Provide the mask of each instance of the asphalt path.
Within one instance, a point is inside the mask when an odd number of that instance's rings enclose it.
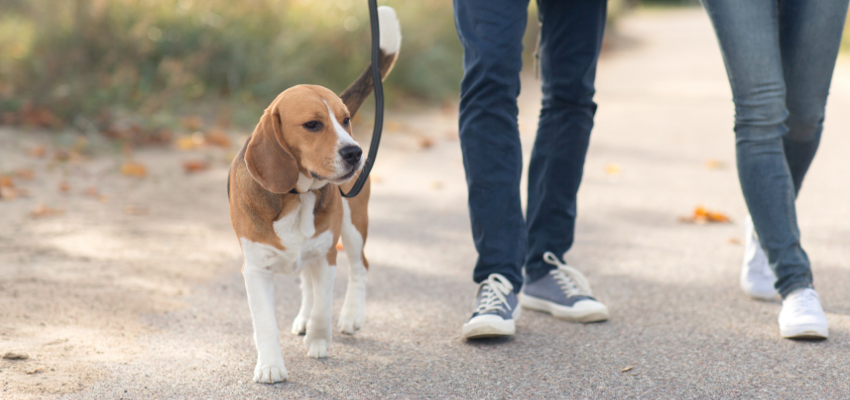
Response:
[[[204,175],[211,192],[187,215],[172,209],[171,224],[199,223],[199,235],[222,245],[213,260],[184,267],[175,262],[167,268],[214,269],[186,291],[173,294],[181,305],[164,312],[144,312],[137,317],[146,330],[134,338],[139,350],[131,357],[97,362],[102,377],[78,392],[61,395],[65,399],[157,398],[161,399],[378,398],[850,398],[850,298],[846,295],[850,282],[850,185],[846,175],[850,168],[850,60],[842,59],[835,75],[821,147],[798,201],[799,224],[831,329],[828,341],[793,341],[780,338],[777,323],[780,301],[753,301],[738,288],[745,209],[734,166],[733,106],[722,61],[709,21],[701,8],[670,11],[642,11],[619,21],[618,34],[600,61],[597,78],[599,108],[580,194],[576,242],[567,260],[587,275],[598,297],[610,307],[610,321],[591,324],[566,323],[529,310],[518,321],[514,338],[468,342],[460,338],[461,326],[469,316],[476,287],[470,278],[475,258],[466,206],[466,190],[457,135],[456,109],[409,115],[388,115],[387,135],[375,168],[366,254],[370,264],[365,327],[352,336],[335,333],[327,360],[308,359],[301,337],[288,333],[301,298],[295,277],[277,276],[277,313],[289,381],[274,385],[255,384],[251,379],[256,357],[237,241],[229,227],[223,166]],[[520,125],[526,161],[534,138],[540,98],[539,81],[527,75],[520,99]],[[731,224],[690,224],[679,221],[700,205],[729,215]],[[345,289],[348,262],[341,255],[335,288],[334,322],[338,316]],[[160,186],[150,196],[169,196],[181,189]],[[186,245],[182,251],[190,255],[198,249]]]

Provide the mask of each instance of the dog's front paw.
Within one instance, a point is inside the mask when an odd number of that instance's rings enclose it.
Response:
[[[358,302],[346,302],[343,306],[338,323],[338,328],[342,333],[352,335],[363,326],[365,315],[363,304],[354,304]]]
[[[288,377],[286,369],[282,359],[281,359],[279,364],[276,363],[272,365],[262,365],[258,362],[255,369],[253,381],[260,383],[272,384],[286,380]]]
[[[293,322],[291,332],[295,335],[302,335],[306,334],[307,327],[308,317],[303,317],[299,314]]]
[[[327,357],[328,353],[328,341],[324,339],[315,339],[307,342],[309,349],[307,355],[312,358],[323,358]]]

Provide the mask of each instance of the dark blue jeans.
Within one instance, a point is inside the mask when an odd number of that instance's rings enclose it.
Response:
[[[740,184],[760,242],[778,279],[775,286],[783,298],[796,288],[814,287],[809,259],[801,246],[795,204],[804,177],[816,153],[822,133],[826,102],[848,8],[848,0],[703,0],[718,37],[732,90],[735,107],[735,125],[737,164]]]
[[[529,167],[527,225],[524,219],[520,199],[520,182],[522,170],[522,153],[517,120],[518,113],[517,100],[520,90],[522,40],[526,27],[528,0],[454,0],[456,28],[464,49],[464,76],[461,86],[459,130],[469,194],[468,202],[475,245],[479,256],[472,277],[478,283],[493,273],[503,274],[518,292],[523,283],[521,269],[524,263],[528,282],[543,276],[554,267],[543,262],[542,256],[547,250],[559,255],[569,250],[573,242],[576,214],[576,197],[581,178],[596,106],[593,101],[595,72],[605,25],[607,2],[603,0],[538,0],[541,27],[539,51],[543,98],[538,130]]]

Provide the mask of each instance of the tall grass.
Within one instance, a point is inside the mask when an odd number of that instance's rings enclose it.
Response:
[[[47,108],[63,122],[81,116],[94,120],[119,108],[146,116],[198,101],[214,99],[264,106],[282,90],[297,83],[315,83],[339,92],[359,74],[369,61],[369,22],[366,1],[344,0],[309,1],[301,0],[0,0],[0,111],[14,111],[26,106]],[[462,73],[460,62],[462,52],[454,28],[450,1],[397,1],[384,1],[398,10],[404,37],[402,56],[386,85],[389,97],[403,95],[437,102],[456,93]]]

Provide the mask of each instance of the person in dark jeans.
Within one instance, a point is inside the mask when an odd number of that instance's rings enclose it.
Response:
[[[787,338],[828,338],[828,323],[817,293],[814,289],[810,261],[801,245],[795,203],[805,175],[817,151],[823,129],[826,101],[839,49],[849,0],[702,0],[714,27],[722,52],[735,103],[735,120],[736,154],[739,180],[751,218],[745,221],[746,248],[740,282],[745,293],[756,299],[771,299],[779,295],[783,300],[778,320],[781,336]]]
[[[593,298],[589,284],[579,271],[567,265],[563,257],[573,244],[576,214],[576,197],[581,179],[596,107],[593,101],[595,72],[604,32],[607,4],[605,0],[538,0],[540,26],[539,57],[543,97],[538,130],[529,167],[527,223],[523,216],[519,188],[522,170],[522,153],[517,120],[523,45],[522,40],[526,28],[528,0],[454,0],[455,23],[464,51],[459,123],[460,139],[469,195],[468,202],[475,246],[478,252],[473,278],[479,286],[472,316],[463,326],[462,334],[465,339],[513,335],[521,306],[547,312],[558,318],[583,322],[601,321],[608,318],[607,306]]]

